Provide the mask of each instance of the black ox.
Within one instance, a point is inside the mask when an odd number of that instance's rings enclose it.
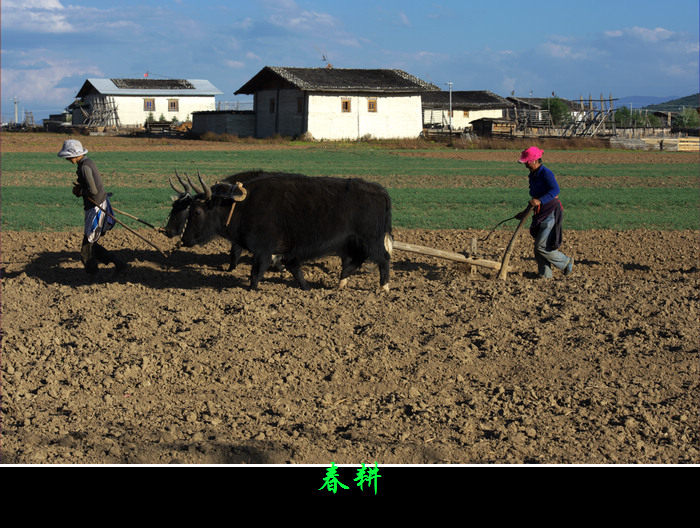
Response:
[[[186,180],[185,182],[176,171],[176,176],[182,188],[178,189],[170,179],[171,188],[179,194],[173,197],[172,207],[165,226],[162,231],[168,238],[181,237],[185,229],[189,213],[189,209],[196,199],[205,199],[204,191],[195,186],[185,173]],[[285,173],[267,173],[260,170],[232,174],[223,179],[222,184],[233,185],[238,181],[245,185],[250,180],[276,174],[281,176]],[[234,243],[231,248],[228,272],[235,269],[240,259],[243,248]],[[212,188],[215,193],[220,184],[215,184]]]
[[[342,260],[339,289],[347,284],[348,277],[358,270],[367,259],[376,263],[379,269],[381,288],[388,290],[392,245],[391,200],[383,186],[360,179],[345,179],[326,177],[312,177],[286,173],[264,174],[248,181],[245,186],[222,183],[210,187],[200,178],[204,196],[196,196],[189,208],[189,214],[181,242],[186,247],[207,243],[218,235],[231,241],[233,247],[239,247],[253,254],[253,262],[250,275],[250,288],[255,289],[271,263],[274,255],[278,255],[304,291],[310,289],[300,266],[306,261],[337,254]]]

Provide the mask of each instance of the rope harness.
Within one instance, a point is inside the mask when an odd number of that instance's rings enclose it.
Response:
[[[483,241],[487,240],[500,225],[506,222],[517,218],[518,217],[514,216],[500,222],[484,237],[480,239],[479,240],[479,241]]]
[[[229,226],[236,204],[245,200],[247,196],[247,190],[243,186],[242,182],[236,182],[236,187],[233,189],[238,189],[241,191],[241,195],[237,196],[233,196],[233,190],[229,193],[231,198],[233,199],[229,213],[225,224],[225,228]]]
[[[245,200],[247,196],[247,191],[241,182],[236,182],[236,185],[232,187],[227,194],[223,194],[215,193],[219,196],[226,198],[230,198],[233,200],[229,212],[225,225],[225,228],[229,226],[236,204]],[[185,220],[184,226],[183,226],[180,237],[173,248],[167,253],[171,254],[182,246],[183,242],[182,238],[188,226],[189,220],[189,213]],[[241,195],[234,195],[236,189],[240,191]]]
[[[176,171],[175,175],[185,191],[184,192],[176,188],[171,179],[170,184],[173,189],[180,194],[181,199],[184,195],[188,195],[193,198],[191,191],[193,190],[199,194],[204,194],[207,200],[214,195],[224,198],[232,199],[231,207],[224,227],[228,227],[230,223],[236,204],[245,200],[247,196],[247,191],[241,182],[236,182],[235,186],[227,185],[229,189],[227,193],[222,193],[218,192],[223,185],[217,185],[216,193],[212,194],[212,189],[204,183],[198,170],[197,174],[202,185],[201,191],[193,184],[185,172],[186,182],[182,179]],[[188,227],[190,215],[188,213],[179,238],[174,247],[167,252],[169,255],[183,246],[183,236]],[[240,191],[240,194],[235,194],[236,190]],[[164,232],[163,227],[159,231]]]

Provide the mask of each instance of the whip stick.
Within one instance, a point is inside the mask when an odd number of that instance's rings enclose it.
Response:
[[[125,224],[103,209],[102,207],[89,197],[86,198],[94,204],[103,212],[108,216],[132,233],[143,240],[147,243],[152,246],[160,252],[163,256],[167,258],[169,256],[163,252],[160,248],[137,233]]]

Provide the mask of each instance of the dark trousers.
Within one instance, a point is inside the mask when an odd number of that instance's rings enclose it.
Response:
[[[81,249],[81,259],[87,273],[94,274],[98,272],[98,266],[100,262],[104,264],[114,263],[117,268],[122,268],[126,263],[101,246],[96,242],[92,243],[88,242],[88,238],[84,236]]]

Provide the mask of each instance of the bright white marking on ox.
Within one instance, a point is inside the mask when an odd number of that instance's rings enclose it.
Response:
[[[386,251],[391,255],[393,254],[393,239],[389,233],[386,233],[385,236],[384,243]]]

